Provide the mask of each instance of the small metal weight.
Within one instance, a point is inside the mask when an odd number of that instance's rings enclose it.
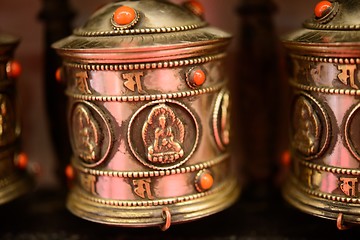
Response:
[[[202,18],[203,7],[194,0],[180,6],[165,1],[141,0],[137,1],[120,1],[108,4],[97,11],[83,27],[75,30],[74,34],[52,45],[64,59],[60,74],[67,85],[68,105],[68,122],[73,151],[72,165],[74,180],[67,203],[69,210],[77,216],[93,221],[111,225],[136,227],[151,226],[161,226],[164,231],[172,224],[197,219],[223,210],[235,201],[239,192],[228,149],[230,134],[230,100],[224,63],[225,51],[230,39],[229,34],[209,26]]]
[[[23,153],[20,152],[19,138],[20,136],[20,130],[16,105],[16,93],[15,80],[20,75],[21,69],[20,64],[13,59],[13,55],[16,47],[19,43],[19,39],[11,35],[0,33],[0,204],[6,203],[29,191],[33,184],[33,180],[29,177],[25,171],[27,163],[27,156]]]
[[[292,60],[292,71],[290,83],[294,91],[294,96],[292,102],[291,133],[292,172],[291,176],[284,189],[284,196],[294,206],[308,213],[325,218],[336,219],[339,229],[345,229],[344,223],[360,223],[360,191],[359,187],[360,165],[360,21],[360,1],[339,0],[337,1],[322,1],[316,6],[313,18],[308,20],[304,23],[304,28],[291,34],[285,39],[284,44],[287,49]]]

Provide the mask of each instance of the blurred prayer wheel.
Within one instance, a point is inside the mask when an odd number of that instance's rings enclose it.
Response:
[[[360,191],[359,187],[360,165],[360,49],[360,2],[347,0],[337,1],[322,1],[316,6],[313,18],[306,21],[303,29],[289,35],[284,43],[292,59],[293,70],[290,83],[294,90],[294,97],[292,103],[291,128],[292,162],[292,174],[284,189],[285,198],[296,207],[308,213],[330,219],[337,219],[338,227],[344,228],[343,222],[360,223]]]
[[[19,76],[21,72],[21,67],[19,63],[13,59],[13,56],[15,49],[19,43],[19,39],[13,36],[5,34],[0,34],[0,204],[6,203],[29,191],[33,183],[32,179],[26,174],[25,170],[27,166],[27,156],[23,153],[20,152],[20,146],[19,142],[20,134],[20,128],[18,118],[16,100],[16,87],[15,81]]]
[[[231,205],[237,198],[239,191],[228,148],[230,140],[230,100],[224,63],[225,51],[230,39],[229,34],[209,26],[202,18],[203,9],[199,3],[190,1],[181,6],[164,1],[142,0],[138,1],[120,1],[108,4],[97,11],[82,28],[76,29],[73,35],[54,44],[55,49],[63,59],[61,75],[67,86],[66,93],[69,97],[68,122],[73,151],[72,166],[67,173],[75,178],[66,206],[76,215],[89,220],[110,225],[142,227],[160,225],[165,230],[173,223],[185,222],[203,217],[220,211]]]

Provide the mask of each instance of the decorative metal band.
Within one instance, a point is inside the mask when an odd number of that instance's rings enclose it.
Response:
[[[323,165],[315,164],[310,162],[299,160],[298,161],[299,163],[304,166],[315,170],[327,172],[337,174],[352,175],[356,176],[360,176],[360,170],[355,169],[351,169],[335,167]]]
[[[125,29],[119,30],[105,31],[83,32],[79,29],[76,29],[74,32],[75,35],[84,36],[113,36],[120,35],[141,34],[146,34],[163,33],[178,32],[197,29],[200,28],[207,26],[207,22],[205,22],[198,24],[194,24],[182,26],[172,27],[153,28],[133,29]]]
[[[297,59],[314,62],[334,63],[339,64],[360,64],[360,58],[342,58],[324,57],[305,56],[304,56],[293,54],[291,54],[291,57]]]
[[[339,30],[356,30],[360,29],[360,25],[329,25],[315,24],[305,23],[304,26],[308,28],[314,29],[318,29]]]
[[[139,206],[137,207],[146,206],[157,206],[174,204],[193,200],[208,196],[222,191],[229,186],[229,182],[225,182],[218,187],[214,189],[209,191],[191,195],[179,197],[165,199],[146,201],[129,201],[115,200],[111,200],[94,197],[83,192],[82,190],[78,191],[84,198],[90,201],[101,204],[106,205],[122,207],[134,207]]]
[[[168,170],[141,171],[137,172],[120,171],[100,170],[86,168],[79,165],[77,160],[73,158],[72,163],[75,168],[83,173],[98,176],[112,177],[127,178],[139,178],[156,177],[160,177],[178,174],[182,174],[199,171],[205,169],[212,167],[223,162],[231,156],[228,154],[224,154],[219,157],[213,160],[190,166],[188,166],[176,169]]]
[[[160,61],[162,62],[144,63],[122,64],[83,64],[67,62],[64,62],[64,65],[69,67],[78,68],[83,70],[94,71],[116,71],[139,70],[157,69],[168,68],[180,67],[197,64],[202,64],[224,58],[226,56],[225,52],[220,54],[193,58],[178,60]]]
[[[333,201],[348,203],[356,203],[356,204],[360,203],[360,198],[354,198],[337,196],[326,193],[321,192],[313,190],[310,189],[303,186],[299,186],[301,185],[299,184],[296,186],[299,187],[301,191],[305,192],[307,194],[317,197]]]
[[[147,95],[133,96],[99,96],[89,95],[77,94],[73,94],[66,90],[66,94],[70,97],[79,100],[89,101],[112,102],[129,102],[150,101],[172,99],[178,98],[189,97],[205,94],[210,93],[217,91],[223,87],[226,83],[222,84],[220,84],[213,87],[206,88],[197,90],[186,91],[182,92],[162,94]]]
[[[296,88],[300,89],[304,91],[309,91],[322,93],[329,94],[338,94],[342,95],[359,96],[360,94],[360,90],[350,89],[340,89],[325,87],[318,87],[305,85],[294,82],[295,81],[290,81],[290,85],[291,85]]]

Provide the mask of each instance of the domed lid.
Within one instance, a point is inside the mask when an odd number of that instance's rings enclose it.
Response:
[[[208,52],[214,51],[220,47],[225,47],[230,39],[230,35],[222,31],[208,26],[202,16],[202,7],[197,1],[190,1],[181,6],[162,0],[130,0],[126,1],[120,1],[111,3],[103,7],[93,14],[84,26],[75,30],[72,35],[54,44],[53,47],[57,49],[60,55],[71,58],[91,60],[96,61],[100,59],[104,61],[139,61],[142,59],[152,59],[156,60],[163,59],[169,56],[176,58],[187,57],[193,55],[199,55],[199,51]],[[102,56],[107,53],[106,57]]]
[[[320,1],[315,7],[313,17],[307,20],[303,23],[304,28],[288,35],[284,40],[285,46],[296,51],[311,51],[314,55],[329,56],[339,56],[339,54],[345,56],[352,55],[360,53],[360,20],[359,16],[360,12],[360,1],[354,0],[336,0],[332,1]]]
[[[14,36],[8,34],[0,33],[0,59],[5,58],[9,58],[17,45],[19,44],[19,38],[14,37]]]

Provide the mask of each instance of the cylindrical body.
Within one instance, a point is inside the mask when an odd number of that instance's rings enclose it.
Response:
[[[68,208],[76,215],[97,222],[114,225],[131,226],[163,225],[165,229],[173,222],[190,221],[220,211],[234,202],[238,194],[237,184],[231,168],[230,156],[228,150],[230,127],[230,102],[224,63],[225,49],[230,36],[222,31],[207,26],[198,14],[201,9],[196,5],[177,6],[166,1],[143,0],[139,1],[121,1],[109,4],[98,10],[82,28],[75,30],[73,35],[55,44],[55,48],[64,59],[62,72],[67,84],[69,129],[74,154],[72,162],[76,177],[68,199]],[[127,22],[118,14],[124,10],[133,18]]]
[[[29,191],[32,185],[32,181],[23,170],[26,166],[27,157],[24,153],[20,153],[19,139],[20,137],[20,128],[18,118],[16,102],[16,92],[15,81],[20,73],[20,66],[13,58],[14,51],[20,40],[10,35],[4,34],[0,34],[0,204],[8,202]]]
[[[314,18],[304,22],[304,29],[291,34],[284,42],[292,59],[293,72],[289,81],[294,90],[294,97],[292,103],[291,124],[292,172],[284,190],[284,195],[289,202],[306,212],[326,218],[342,220],[356,223],[360,223],[360,190],[359,186],[360,164],[360,77],[360,21],[358,17],[360,10],[360,3],[357,1],[341,0],[329,2],[325,1],[321,2],[316,6]]]

